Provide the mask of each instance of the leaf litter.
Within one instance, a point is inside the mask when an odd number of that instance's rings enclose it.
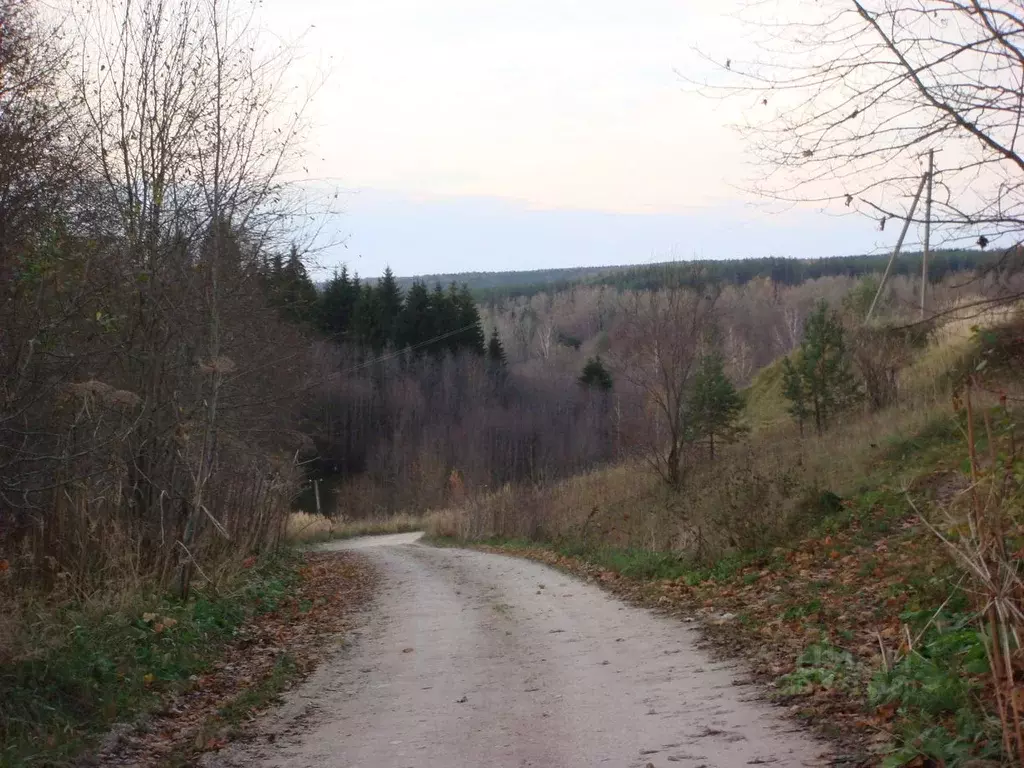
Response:
[[[256,614],[244,623],[221,657],[206,673],[192,678],[185,690],[167,695],[158,710],[134,723],[112,728],[98,754],[80,761],[81,765],[102,768],[129,766],[140,768],[193,764],[201,753],[219,750],[232,740],[243,736],[258,714],[278,702],[280,693],[308,676],[337,647],[345,632],[352,627],[354,614],[368,602],[379,578],[367,559],[354,552],[305,552],[296,589],[270,611]],[[145,617],[146,622],[155,622],[158,616]]]
[[[633,578],[580,556],[564,554],[539,544],[478,545],[482,550],[528,557],[592,581],[624,599],[701,625],[706,645],[723,656],[745,659],[755,680],[774,689],[772,697],[796,717],[830,740],[837,748],[837,763],[849,766],[879,766],[890,749],[900,714],[894,706],[871,707],[868,700],[868,683],[873,675],[913,642],[903,618],[908,610],[919,610],[948,585],[949,559],[913,514],[893,516],[893,511],[879,504],[841,531],[807,537],[791,549],[781,548],[748,559],[731,572],[714,574],[696,570],[673,579]],[[928,582],[927,595],[906,585]],[[926,760],[905,765],[931,765]]]

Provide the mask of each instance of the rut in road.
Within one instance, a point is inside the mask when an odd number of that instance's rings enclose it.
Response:
[[[679,621],[623,604],[595,587],[534,562],[475,551],[440,549],[414,543],[414,534],[346,544],[358,548],[382,570],[383,590],[353,643],[292,693],[251,742],[227,750],[206,763],[212,766],[260,765],[287,768],[494,768],[596,766],[630,767],[727,768],[752,765],[807,766],[826,763],[824,748],[762,699],[758,687],[738,682],[739,667],[714,661],[696,646],[696,633]]]

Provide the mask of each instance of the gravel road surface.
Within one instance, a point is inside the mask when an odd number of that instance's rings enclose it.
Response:
[[[827,750],[762,699],[758,687],[743,682],[742,667],[715,661],[696,647],[697,635],[685,623],[621,603],[598,588],[531,561],[472,551],[435,548],[416,543],[417,533],[333,543],[334,548],[358,549],[381,569],[382,592],[348,647],[287,696],[285,705],[262,721],[255,738],[206,762],[212,766],[279,766],[283,768],[514,768],[626,767],[729,768],[752,765],[811,766],[827,764]]]

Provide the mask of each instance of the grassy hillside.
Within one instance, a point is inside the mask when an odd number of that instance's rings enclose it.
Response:
[[[1021,555],[1024,544],[1024,462],[1020,457],[1019,403],[1024,401],[1024,322],[1018,314],[973,318],[989,328],[971,335],[956,327],[941,329],[901,372],[900,401],[880,412],[853,411],[825,435],[800,437],[786,415],[779,361],[758,373],[746,394],[747,418],[753,428],[745,440],[728,447],[714,463],[694,460],[683,492],[670,492],[641,462],[628,462],[544,487],[509,487],[429,518],[434,536],[479,542],[576,571],[632,599],[703,619],[710,638],[729,652],[747,657],[781,700],[839,741],[852,764],[975,766],[1006,764],[1014,755],[1012,716],[1002,723],[998,712],[1009,713],[1009,683],[994,672],[1005,667],[1020,673],[1024,659],[1013,633],[1021,629]],[[992,656],[992,631],[1006,632],[1004,654]],[[974,379],[969,397],[960,385],[968,373]],[[993,618],[991,598],[1009,618]]]

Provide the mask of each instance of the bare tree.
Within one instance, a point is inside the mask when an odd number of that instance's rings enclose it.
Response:
[[[710,94],[740,96],[744,110],[743,129],[767,171],[756,189],[774,199],[835,204],[838,210],[858,210],[876,219],[882,229],[890,218],[905,218],[909,201],[927,167],[928,150],[936,150],[932,221],[943,229],[947,238],[976,240],[982,245],[1003,235],[1008,244],[1019,240],[1024,232],[1024,154],[1021,150],[1024,97],[1024,7],[1009,0],[825,0],[813,4],[771,1],[747,3],[744,17],[756,29],[754,46],[747,41],[729,58],[719,62],[724,79],[708,85]]]
[[[144,0],[111,4],[96,1],[79,20],[81,57],[71,80],[84,114],[78,139],[107,192],[119,225],[116,234],[129,284],[139,285],[139,301],[132,319],[143,351],[130,377],[143,399],[143,426],[147,433],[134,463],[144,509],[168,490],[151,483],[153,463],[167,460],[166,453],[180,454],[190,479],[184,526],[175,542],[187,556],[180,583],[187,590],[192,542],[204,515],[218,531],[225,532],[206,502],[207,488],[216,462],[223,386],[238,365],[226,354],[224,313],[230,297],[255,279],[254,260],[280,216],[281,174],[295,149],[300,112],[282,113],[281,80],[289,53],[265,49],[249,18],[225,0]],[[183,322],[192,328],[188,341],[180,335]]]
[[[0,2],[0,229],[0,481],[0,534],[40,524],[44,504],[40,490],[49,486],[53,478],[46,472],[60,452],[56,438],[42,423],[71,379],[95,362],[96,346],[84,342],[85,318],[94,292],[104,279],[93,269],[94,285],[87,290],[74,277],[90,268],[89,255],[63,251],[71,233],[80,229],[87,213],[81,203],[81,166],[67,135],[68,117],[58,106],[58,75],[69,53],[57,30],[46,25],[29,4],[12,1]]]
[[[276,540],[295,472],[287,408],[267,409],[263,403],[294,389],[301,364],[268,371],[266,358],[305,349],[299,333],[280,324],[263,294],[261,267],[288,218],[287,188],[281,180],[299,145],[303,104],[292,101],[284,78],[292,53],[266,44],[250,18],[221,0],[99,0],[67,22],[63,39],[37,24],[25,3],[2,4],[3,44],[0,48],[0,275],[2,282],[0,353],[0,544],[12,537],[27,557],[18,574],[39,573],[46,558],[75,574],[115,572],[103,558],[138,553],[131,567],[165,583],[175,571],[184,590],[197,557],[258,550]]]
[[[643,455],[669,486],[679,489],[684,481],[684,449],[688,431],[687,410],[690,387],[700,353],[702,338],[712,318],[716,297],[684,288],[667,288],[649,292],[635,292],[625,299],[613,341],[611,358],[618,378],[628,383],[641,395],[646,433],[639,441]]]

